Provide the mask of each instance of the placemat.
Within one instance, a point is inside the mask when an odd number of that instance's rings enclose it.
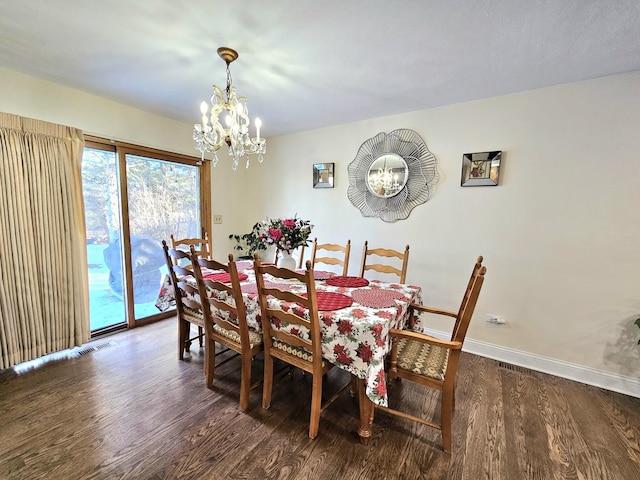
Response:
[[[401,293],[393,290],[375,288],[377,289],[360,289],[352,291],[351,295],[354,301],[366,307],[375,308],[384,308],[391,307],[396,305],[395,300],[397,299],[401,299],[405,296]]]
[[[334,286],[345,287],[363,287],[369,285],[369,281],[361,277],[349,276],[333,276],[326,279],[326,284]]]
[[[261,266],[276,266],[276,264],[275,263],[261,262]],[[250,267],[246,268],[246,269],[250,270],[254,269],[253,263]]]
[[[321,311],[326,311],[337,310],[351,306],[353,302],[352,298],[343,294],[332,292],[317,291],[316,293],[318,308]],[[301,296],[307,297],[306,292]]]
[[[264,281],[265,288],[276,288],[285,291],[290,290],[292,284]],[[251,294],[254,293],[258,293],[257,288],[257,283],[248,283],[240,286],[243,293],[247,293]]]
[[[227,283],[231,282],[230,274],[225,272],[220,273],[213,273],[204,275],[203,278],[208,279],[214,281],[218,281],[222,283]],[[241,272],[238,272],[239,281],[243,281],[248,279],[248,275]]]
[[[329,278],[330,277],[335,276],[335,273],[333,272],[326,271],[314,270],[314,279],[317,280],[324,280]],[[296,272],[304,274],[306,270],[302,269],[297,269]]]
[[[251,269],[253,266],[253,261],[249,260],[242,260],[236,262],[236,266],[239,271]]]

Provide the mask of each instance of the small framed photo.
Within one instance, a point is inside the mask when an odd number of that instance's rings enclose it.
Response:
[[[321,163],[319,164],[313,164],[313,188],[334,188],[334,163]]]
[[[468,153],[463,155],[461,186],[497,186],[498,183],[502,151],[488,151],[490,152]]]

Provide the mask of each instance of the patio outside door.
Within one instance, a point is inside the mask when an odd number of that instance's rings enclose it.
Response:
[[[132,326],[165,317],[154,305],[162,282],[167,272],[161,241],[166,240],[169,244],[171,233],[178,238],[200,236],[203,210],[208,209],[206,200],[209,190],[203,193],[201,187],[203,172],[208,180],[208,171],[195,160],[178,158],[174,161],[170,156],[153,153],[142,154],[135,150],[88,141],[84,151],[83,164],[83,190],[85,206],[90,304],[90,326],[93,334],[114,328]]]
[[[168,273],[162,245],[162,239],[170,245],[170,235],[174,234],[175,238],[200,237],[202,233],[200,218],[200,191],[198,167],[173,163],[142,156],[126,154],[126,163],[128,203],[133,284],[134,316],[137,321],[159,312],[155,304],[163,277]]]

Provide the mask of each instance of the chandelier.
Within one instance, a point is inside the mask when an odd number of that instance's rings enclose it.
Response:
[[[374,192],[380,195],[388,197],[396,194],[400,188],[400,185],[398,181],[398,174],[394,173],[393,169],[386,166],[386,156],[385,158],[383,167],[378,169],[377,172],[371,170],[369,177],[369,183]]]
[[[226,47],[219,47],[216,52],[226,62],[227,82],[225,92],[213,84],[213,93],[210,100],[211,106],[210,111],[206,101],[201,104],[202,123],[194,125],[193,137],[196,149],[201,152],[201,159],[205,161],[205,153],[213,152],[213,166],[217,166],[218,160],[217,152],[225,143],[228,147],[228,153],[233,159],[232,169],[236,170],[241,157],[247,155],[246,168],[249,168],[249,155],[257,154],[259,163],[263,161],[263,155],[266,151],[266,140],[260,137],[261,119],[255,118],[256,137],[251,138],[249,134],[249,127],[250,123],[246,101],[246,97],[237,97],[235,87],[232,82],[229,65],[238,58],[238,53],[233,49]]]

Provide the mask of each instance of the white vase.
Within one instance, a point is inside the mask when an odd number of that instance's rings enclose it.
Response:
[[[281,268],[287,268],[291,270],[296,270],[296,260],[292,256],[291,252],[281,251],[280,250],[277,266]]]
[[[275,246],[271,245],[265,250],[260,250],[259,255],[261,262],[266,263],[273,263],[274,261],[276,251]]]

